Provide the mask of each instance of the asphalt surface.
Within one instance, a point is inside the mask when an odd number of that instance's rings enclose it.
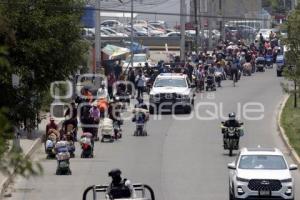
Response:
[[[104,184],[110,181],[106,173],[111,169],[117,167],[123,171],[123,176],[129,178],[132,182],[145,183],[151,186],[154,190],[158,200],[199,200],[224,200],[228,199],[228,173],[227,164],[233,161],[236,157],[229,157],[228,152],[223,150],[222,143],[222,135],[220,131],[220,123],[223,119],[207,120],[201,120],[195,115],[196,111],[202,116],[207,116],[207,111],[212,111],[212,106],[201,106],[192,113],[192,117],[188,120],[177,120],[171,115],[162,115],[160,120],[154,120],[153,115],[147,126],[149,137],[136,137],[132,136],[135,126],[131,121],[125,121],[123,128],[123,139],[114,143],[96,143],[95,150],[95,159],[79,159],[80,149],[77,147],[76,158],[71,159],[72,176],[55,176],[56,160],[47,160],[42,147],[35,155],[35,159],[40,160],[44,168],[44,176],[27,180],[18,178],[13,187],[14,191],[11,200],[50,200],[57,199],[70,200],[81,199],[83,191],[87,186],[95,184]],[[245,124],[245,136],[241,138],[241,147],[255,147],[259,145],[266,147],[277,147],[287,154],[288,160],[292,162],[288,156],[287,150],[283,144],[276,129],[276,112],[283,95],[280,83],[282,79],[277,79],[274,68],[263,73],[257,73],[250,77],[244,77],[234,89],[231,81],[223,81],[223,87],[215,92],[210,92],[196,95],[196,107],[202,102],[216,103],[224,115],[233,111],[237,112],[238,104],[244,105],[250,102],[261,103],[264,107],[264,118],[256,121],[243,120]],[[300,172],[293,172],[298,186],[300,185]],[[296,199],[300,199],[300,189],[296,193]],[[176,115],[180,117],[187,117],[187,115]]]

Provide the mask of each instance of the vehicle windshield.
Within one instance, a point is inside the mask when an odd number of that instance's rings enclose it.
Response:
[[[133,58],[133,62],[146,62],[147,58],[146,60],[146,55],[134,55]],[[129,56],[126,60],[126,62],[130,62],[131,60],[131,56]]]
[[[184,78],[160,78],[155,81],[154,87],[187,87],[187,84]]]
[[[277,155],[245,155],[241,157],[239,165],[239,169],[250,169],[269,170],[280,170],[287,169],[287,167],[284,159],[283,156]]]

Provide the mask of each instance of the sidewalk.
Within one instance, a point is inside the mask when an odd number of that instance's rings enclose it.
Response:
[[[46,126],[49,121],[49,114],[45,115],[47,116],[45,120],[44,118],[39,125],[37,130],[31,135],[33,136],[32,139],[27,139],[26,134],[22,134],[20,140],[20,146],[22,149],[26,157],[27,156],[29,157],[40,147],[41,143],[41,136],[44,134]],[[10,178],[4,175],[0,172],[0,200],[3,196],[9,195],[11,194],[6,194],[6,189],[10,183]]]

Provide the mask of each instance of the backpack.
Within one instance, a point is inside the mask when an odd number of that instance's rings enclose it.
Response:
[[[128,179],[123,179],[119,185],[113,185],[111,182],[110,189],[109,195],[114,199],[129,198],[131,197],[131,191],[129,187],[125,185],[125,183],[127,180]]]

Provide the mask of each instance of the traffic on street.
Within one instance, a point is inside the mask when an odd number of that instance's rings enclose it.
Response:
[[[51,200],[55,199],[110,200],[199,200],[246,200],[295,200],[300,198],[299,147],[299,82],[300,8],[297,0],[255,0],[251,1],[241,0],[151,0],[147,1],[121,0],[104,1],[98,0],[85,1],[71,0],[47,1],[14,0],[0,3],[0,69],[4,71],[0,78],[0,88],[3,98],[0,102],[0,200]],[[10,12],[13,5],[15,12]]]

